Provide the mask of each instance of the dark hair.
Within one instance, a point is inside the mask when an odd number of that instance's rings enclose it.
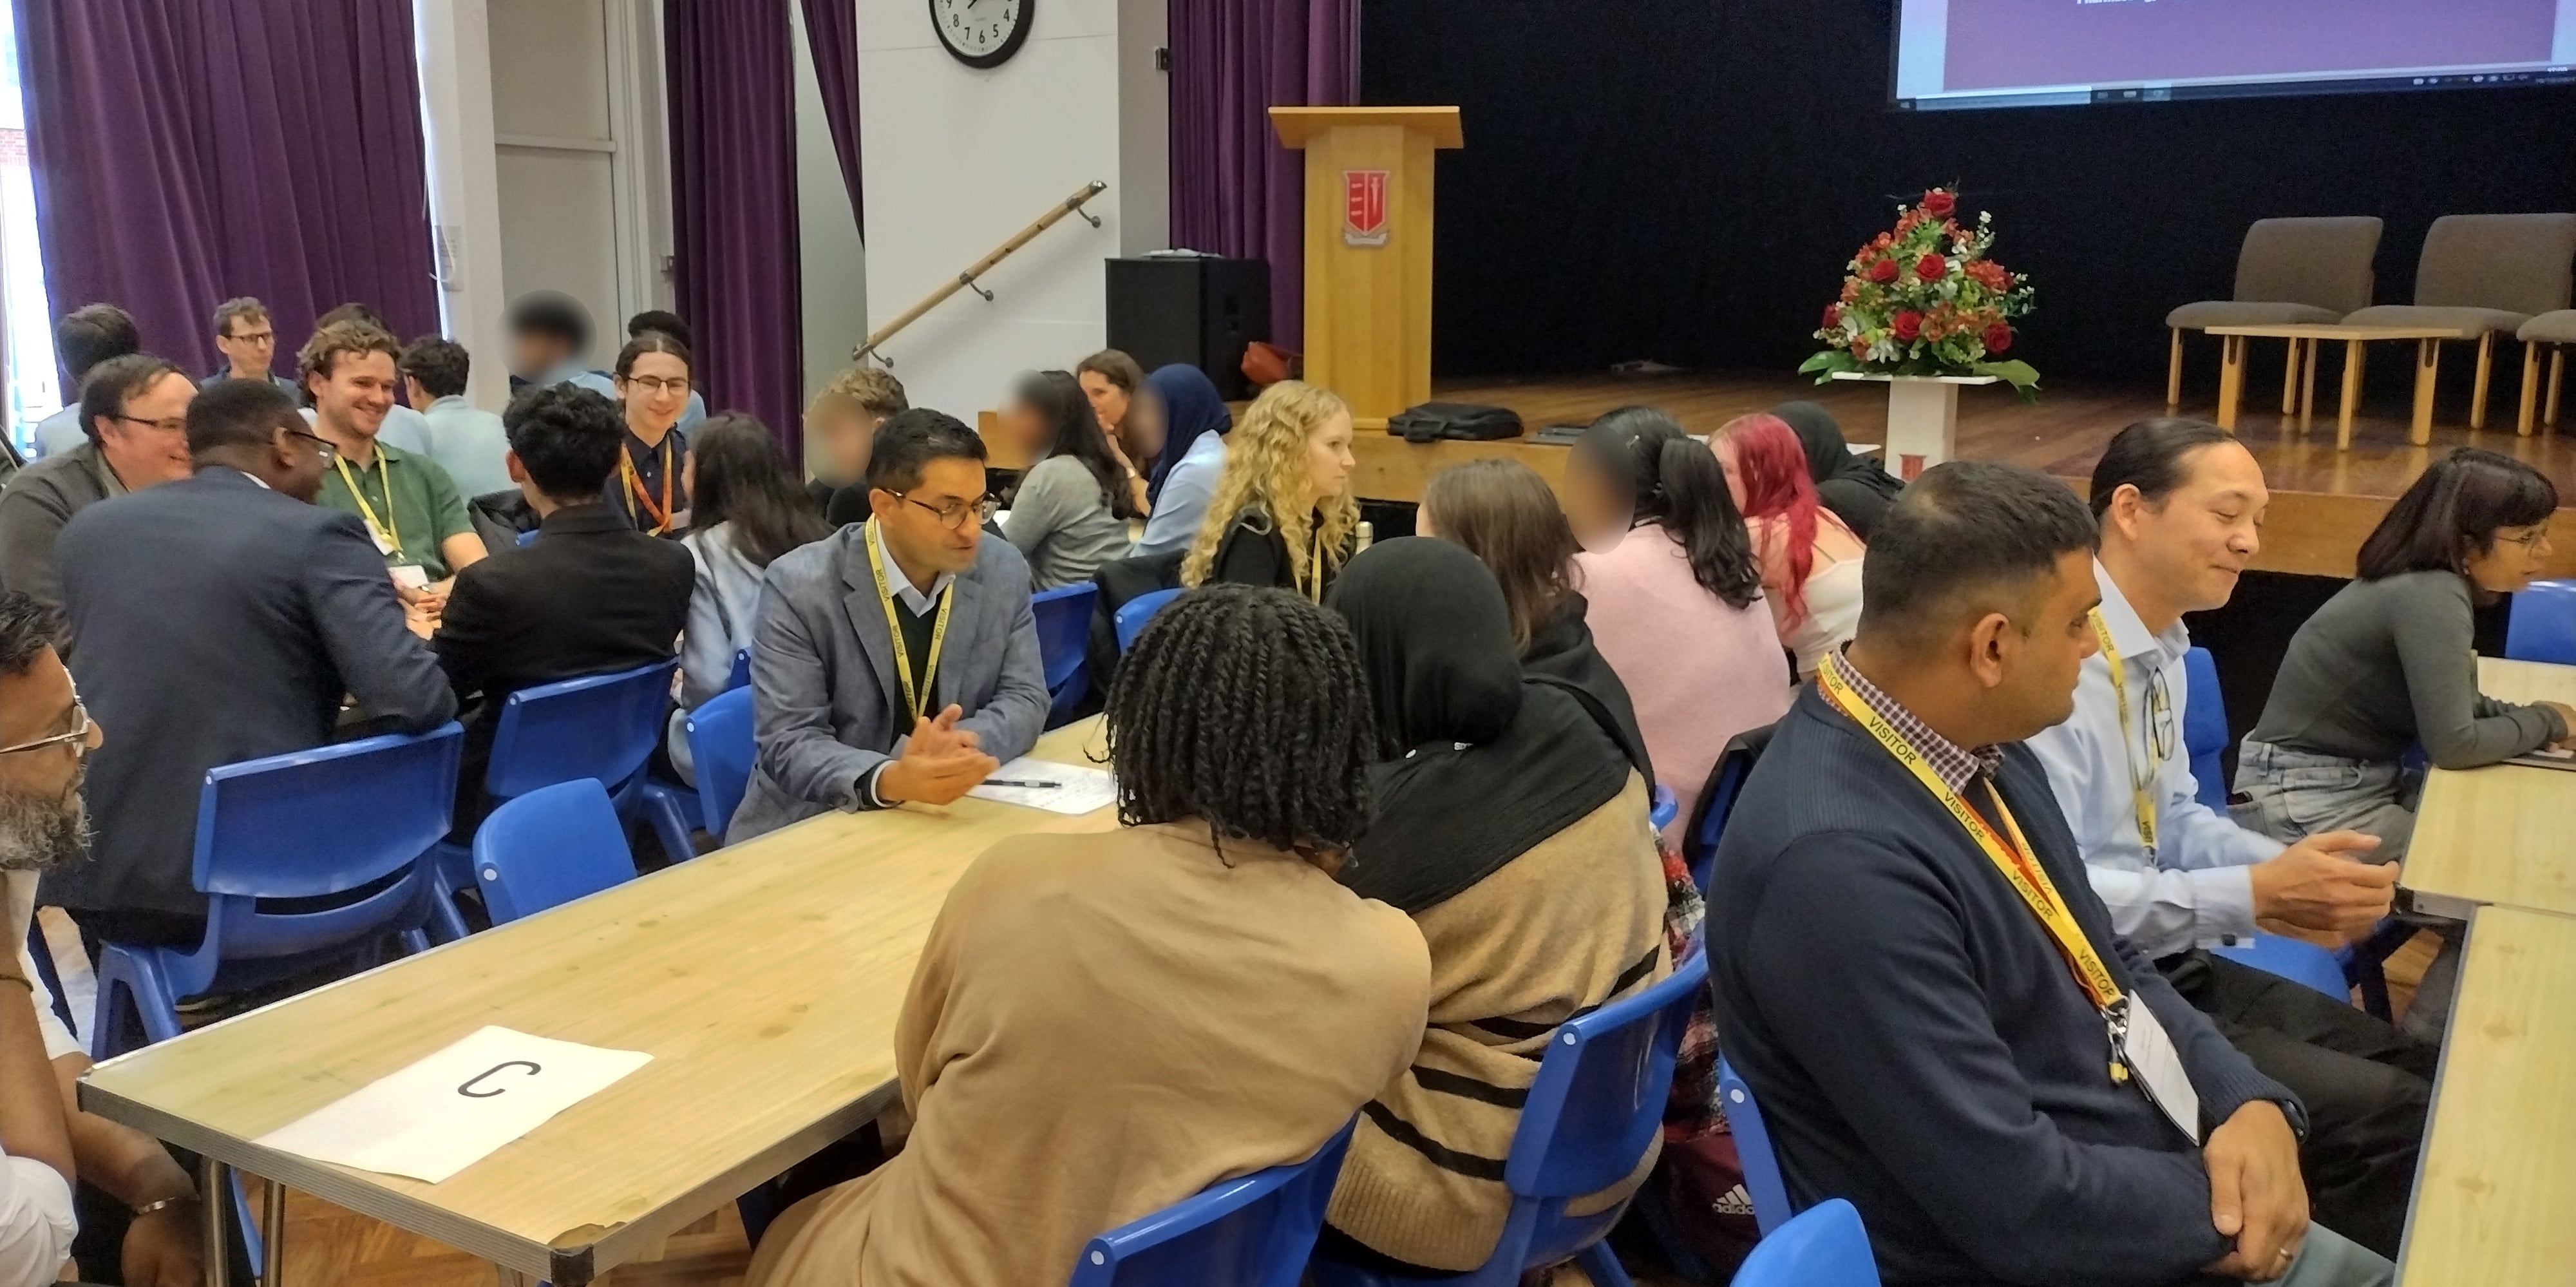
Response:
[[[547,497],[567,501],[587,501],[601,494],[623,448],[624,426],[613,403],[594,391],[567,384],[527,388],[508,406],[503,418],[511,452],[518,458],[530,481]]]
[[[665,310],[645,310],[634,315],[627,321],[627,333],[630,338],[639,338],[648,333],[660,333],[675,339],[685,348],[694,348],[693,335],[687,323],[675,313]]]
[[[266,447],[280,428],[305,429],[293,399],[271,382],[254,380],[220,380],[206,385],[188,406],[186,438],[191,455],[200,457],[216,451],[241,447]]]
[[[705,532],[724,522],[732,525],[732,546],[756,567],[766,568],[777,556],[830,534],[832,528],[818,515],[770,430],[754,417],[739,412],[709,417],[691,438],[689,449],[694,460],[695,484],[691,494],[690,532]]]
[[[60,615],[41,601],[23,591],[0,592],[0,674],[15,676],[28,673],[40,653],[46,648],[59,646],[63,633]]]
[[[1697,579],[1707,590],[1739,610],[1761,598],[1761,571],[1746,525],[1727,488],[1723,471],[1709,447],[1692,439],[1671,415],[1651,407],[1631,406],[1609,411],[1591,423],[1572,449],[1613,481],[1625,479],[1631,484],[1634,523],[1655,523],[1682,544]]]
[[[1963,607],[1996,611],[1999,599],[2020,594],[2031,579],[2053,573],[2058,560],[2068,552],[2095,550],[2099,536],[2092,516],[2064,483],[2027,467],[1983,461],[1952,461],[1927,470],[1894,501],[1872,535],[1863,569],[1861,635],[1890,634],[1921,641],[1933,639]]]
[[[392,334],[393,328],[380,313],[363,303],[349,302],[337,306],[318,317],[315,323],[316,329],[342,324],[353,323],[367,326]]]
[[[533,333],[560,339],[577,353],[587,350],[591,342],[591,322],[587,311],[571,297],[555,291],[538,291],[522,297],[511,305],[507,317],[508,328],[513,335]]]
[[[2219,426],[2199,419],[2162,417],[2133,422],[2113,438],[2097,462],[2090,481],[2089,508],[2098,523],[2106,513],[2119,486],[2134,486],[2145,503],[2159,505],[2188,479],[2186,458],[2201,448],[2234,440],[2234,434]]]
[[[232,323],[237,320],[252,321],[270,321],[270,315],[265,305],[255,297],[243,296],[226,300],[218,306],[213,315],[214,335],[230,339]]]
[[[2467,557],[2490,548],[2499,529],[2537,524],[2550,519],[2558,504],[2558,492],[2547,476],[2531,466],[2495,452],[2464,447],[2433,463],[2396,501],[2361,546],[2356,560],[2359,580],[2372,581],[2409,572],[2439,570],[2465,574]]]
[[[1506,600],[1515,647],[1526,653],[1536,632],[1556,611],[1572,587],[1573,556],[1581,549],[1552,491],[1535,471],[1516,460],[1493,458],[1453,466],[1433,476],[1422,490],[1421,508],[1434,524],[1438,538],[1463,546],[1495,574]]]
[[[1128,353],[1115,349],[1104,349],[1082,360],[1076,367],[1076,373],[1095,373],[1101,375],[1112,385],[1131,395],[1146,384],[1146,376],[1140,365]]]
[[[130,399],[145,392],[165,375],[185,375],[174,363],[154,355],[133,353],[111,358],[95,366],[84,381],[80,394],[81,427],[93,442],[98,440],[97,420],[122,416]]]
[[[982,438],[950,415],[924,408],[911,408],[887,418],[875,431],[865,484],[874,491],[905,492],[920,485],[926,466],[935,459],[970,459],[980,463],[988,458]]]
[[[1352,634],[1341,617],[1285,590],[1221,584],[1189,590],[1156,614],[1117,668],[1107,700],[1105,722],[1122,824],[1147,825],[1199,817],[1220,837],[1251,839],[1278,848],[1346,852],[1364,833],[1371,814],[1366,775],[1378,749],[1367,684]]]
[[[91,369],[110,359],[140,352],[140,335],[133,318],[124,310],[111,304],[95,303],[81,307],[59,319],[54,330],[55,346],[74,387],[82,385]]]
[[[415,339],[397,358],[397,370],[418,382],[434,398],[462,395],[468,387],[471,361],[469,352],[461,345],[439,336],[431,335]]]
[[[662,332],[648,330],[631,339],[618,353],[612,368],[615,376],[620,379],[630,378],[635,363],[641,356],[651,353],[659,353],[674,356],[693,371],[692,355],[686,343],[678,337]]]
[[[1103,502],[1113,517],[1123,520],[1143,517],[1128,481],[1131,473],[1111,452],[1107,437],[1074,375],[1060,370],[1026,373],[1014,383],[1013,398],[1032,407],[1050,427],[1046,455],[1070,457],[1080,462],[1097,481]]]
[[[381,353],[398,360],[401,353],[400,345],[391,333],[375,325],[360,320],[339,320],[320,323],[298,353],[298,383],[309,403],[312,397],[310,379],[317,374],[327,377],[333,373],[340,357],[349,354]]]

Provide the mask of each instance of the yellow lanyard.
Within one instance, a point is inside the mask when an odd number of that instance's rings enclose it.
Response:
[[[2136,771],[2134,759],[2139,743],[2126,693],[2125,666],[2100,612],[2097,608],[2089,616],[2115,692],[2123,741],[2123,765],[2132,788],[2133,806],[2141,842],[2151,863],[2157,850],[2157,833],[2154,802],[2151,789],[2159,770],[2151,747],[2148,752],[2149,770],[2143,782]]]
[[[953,585],[942,593],[920,683],[916,686],[888,572],[880,552],[877,520],[870,518],[866,540],[870,562],[888,624],[900,683],[907,711],[917,719],[929,717],[930,711],[925,703],[931,696],[931,683],[936,672],[955,600]]]
[[[386,505],[385,518],[381,521],[361,491],[357,476],[352,473],[345,456],[334,453],[334,461],[339,473],[372,533],[387,547],[387,553],[399,553],[402,548],[395,516],[396,505],[390,489],[390,460],[380,443],[376,449],[379,478]]]
[[[1316,527],[1310,534],[1310,557],[1306,576],[1302,578],[1299,587],[1312,601],[1320,605],[1323,591],[1323,562],[1320,527]]]
[[[1820,689],[1837,710],[1863,727],[1920,781],[1961,825],[2047,929],[2088,998],[2106,1014],[2123,999],[2121,989],[2046,874],[2032,857],[2027,841],[1991,779],[1986,786],[1997,813],[2012,836],[2009,842],[1943,783],[1920,752],[1852,690],[1837,664],[1829,662],[1818,670]]]

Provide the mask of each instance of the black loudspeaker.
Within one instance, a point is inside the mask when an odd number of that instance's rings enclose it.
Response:
[[[1175,362],[1199,367],[1228,401],[1246,400],[1254,395],[1240,368],[1249,343],[1270,339],[1269,267],[1266,260],[1184,256],[1145,256],[1107,259],[1107,346],[1126,352],[1148,371]]]

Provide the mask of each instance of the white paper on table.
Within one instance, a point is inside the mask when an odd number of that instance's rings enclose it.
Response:
[[[649,1053],[594,1048],[487,1025],[461,1040],[253,1142],[308,1158],[438,1183],[650,1062]]]
[[[987,784],[976,786],[968,794],[978,798],[1070,815],[1084,815],[1116,802],[1113,776],[1105,770],[1022,757],[1010,761],[990,775]],[[992,786],[989,779],[1020,781],[1044,781],[1060,784],[1052,788]]]

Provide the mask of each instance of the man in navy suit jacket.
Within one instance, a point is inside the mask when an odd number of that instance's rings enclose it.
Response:
[[[187,440],[197,470],[192,478],[92,505],[65,526],[56,548],[69,624],[80,641],[73,675],[95,719],[114,734],[92,757],[87,797],[97,832],[88,860],[46,874],[40,901],[65,907],[92,937],[115,941],[193,946],[202,939],[207,901],[191,879],[198,803],[205,772],[217,766],[323,745],[335,739],[343,694],[353,695],[376,731],[423,732],[452,718],[456,699],[425,641],[410,629],[380,556],[356,516],[312,505],[327,463],[326,446],[305,427],[286,395],[267,383],[227,380],[211,387],[188,407]]]

